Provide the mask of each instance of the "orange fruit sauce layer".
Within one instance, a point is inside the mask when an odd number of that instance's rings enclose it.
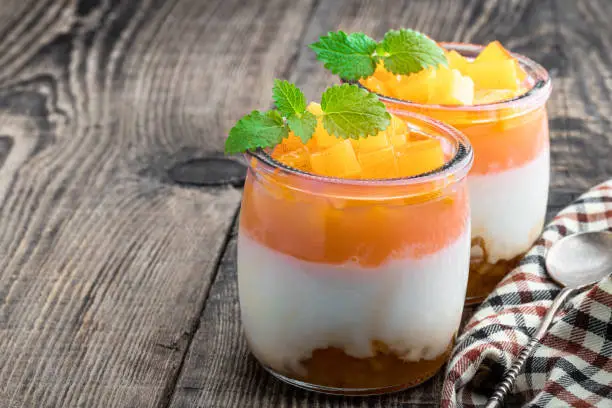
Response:
[[[518,97],[528,91],[533,85],[531,79],[512,55],[499,42],[495,41],[485,47],[472,62],[453,50],[446,52],[449,67],[440,66],[409,75],[394,75],[384,69],[382,65],[378,66],[374,75],[359,82],[365,87],[381,95],[411,102],[406,104],[387,99],[382,100],[390,108],[414,112],[428,116],[453,126],[469,138],[475,153],[475,159],[470,174],[489,174],[511,169],[528,163],[537,157],[543,150],[548,148],[548,122],[545,106],[520,107],[516,106],[502,106],[498,109],[461,109],[462,106],[475,106],[500,102]]]
[[[454,242],[466,229],[469,210],[465,180],[438,179],[418,184],[385,185],[383,180],[370,185],[343,184],[287,172],[279,168],[273,169],[253,157],[245,185],[240,226],[242,232],[271,249],[305,261],[338,265],[349,262],[354,262],[364,267],[375,267],[393,259],[419,258],[436,252]],[[320,122],[312,139],[305,146],[296,136],[291,135],[271,152],[273,158],[288,166],[316,175],[355,179],[380,179],[412,176],[432,171],[444,165],[450,158],[439,140],[408,129],[405,122],[393,115],[391,125],[378,135],[356,140],[343,140],[327,134]],[[320,108],[312,103],[308,109],[316,114]]]

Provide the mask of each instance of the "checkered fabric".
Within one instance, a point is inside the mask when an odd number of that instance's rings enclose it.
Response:
[[[612,179],[593,188],[557,215],[515,270],[511,272],[477,310],[458,339],[446,372],[441,406],[445,408],[464,407],[482,407],[503,375],[538,328],[543,317],[560,289],[547,276],[545,270],[545,257],[552,244],[564,236],[580,231],[612,230]],[[513,390],[505,401],[506,407],[601,407],[612,408],[612,276],[597,285],[573,297],[541,343],[535,348],[518,377]]]

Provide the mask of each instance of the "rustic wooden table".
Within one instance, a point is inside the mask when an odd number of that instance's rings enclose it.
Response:
[[[388,29],[403,26],[425,31],[438,40],[460,40],[481,43],[496,39],[542,63],[553,75],[554,89],[549,105],[552,145],[552,184],[549,213],[553,213],[588,187],[612,175],[612,37],[610,29],[612,3],[606,0],[471,1],[203,0],[3,0],[0,9],[0,329],[0,408],[100,407],[366,407],[437,406],[441,375],[416,389],[386,397],[353,399],[318,395],[287,387],[266,374],[249,355],[241,332],[236,282],[234,225],[241,195],[239,186],[243,168],[220,158],[225,136],[235,120],[252,109],[270,106],[272,78],[283,77],[296,81],[312,98],[333,80],[305,46],[330,29],[363,30],[378,38]]]

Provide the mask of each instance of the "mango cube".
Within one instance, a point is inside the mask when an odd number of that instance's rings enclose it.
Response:
[[[438,168],[444,165],[444,154],[440,142],[435,139],[428,139],[423,141],[411,142],[406,144],[395,149],[396,160],[398,168],[398,173],[400,177],[409,177],[429,172]]]
[[[337,177],[354,178],[359,176],[361,172],[361,168],[358,161],[352,146],[349,140],[342,140],[328,148],[311,154],[310,157],[310,164],[314,173],[326,176]]]
[[[290,167],[298,169],[304,171],[311,171],[310,156],[308,151],[304,146],[300,149],[296,150],[280,155],[277,160],[286,165]]]
[[[477,57],[474,62],[474,64],[487,63],[494,63],[504,61],[512,61],[512,65],[514,65],[514,75],[518,81],[519,84],[523,83],[527,78],[527,74],[521,66],[518,61],[514,59],[510,52],[503,47],[499,41],[494,41],[489,43]],[[489,65],[485,64],[484,67],[489,67],[489,69],[494,69],[495,65]],[[477,78],[473,76],[471,77],[477,82]],[[499,75],[505,75],[500,72]],[[510,70],[507,66],[505,69]],[[484,88],[488,90],[492,88]],[[509,63],[504,63],[509,66]],[[515,89],[514,87],[508,89]],[[469,74],[472,75],[478,75],[476,74]],[[507,81],[513,81],[511,79]],[[477,87],[480,87],[477,83]],[[506,89],[506,86],[502,87]]]
[[[493,62],[505,60],[509,59],[513,59],[512,55],[505,49],[499,41],[493,41],[488,44],[480,53],[477,57],[474,62],[476,63],[483,62]]]
[[[506,59],[508,60],[474,62],[469,69],[470,76],[473,80],[474,84],[477,89],[507,89],[515,91],[519,89],[520,83],[517,70],[517,66],[514,60]]]
[[[388,136],[389,141],[392,146],[398,146],[406,143],[409,132],[406,122],[394,115],[391,115],[391,122],[389,126],[386,131]]]
[[[341,142],[342,140],[330,134],[323,128],[322,124],[319,123],[312,137],[316,146],[316,150],[324,150],[332,146]]]
[[[394,134],[404,134],[408,132],[408,130],[406,122],[401,119],[397,116],[395,115],[391,115],[391,119],[390,124],[388,128],[388,131],[393,133]]]
[[[303,148],[304,146],[300,138],[296,136],[293,132],[289,132],[289,136],[283,139],[282,142],[275,147],[272,155],[275,157]]]
[[[431,91],[428,102],[433,104],[448,105],[472,105],[474,96],[474,83],[470,77],[464,76],[456,69],[452,69],[445,67],[440,67],[437,72],[436,82]]]
[[[472,63],[469,61],[455,50],[451,50],[446,52],[447,59],[449,68],[458,70],[462,75],[468,75],[469,65]]]
[[[376,77],[372,76],[365,79],[361,80],[361,84],[371,91],[378,94],[382,95],[386,95],[389,93],[386,86],[384,82]]]
[[[382,149],[358,153],[358,158],[361,168],[361,174],[362,178],[371,178],[375,179],[390,178],[394,178],[398,176],[398,171],[393,148],[390,146]]]
[[[390,144],[393,146],[400,146],[406,143],[408,139],[407,134],[408,133],[399,133],[397,134],[393,134],[393,135],[389,137]]]
[[[396,79],[396,75],[388,71],[384,68],[384,64],[383,62],[379,62],[373,75],[373,77],[375,77],[379,80],[384,83],[385,82]]]
[[[356,140],[351,140],[354,149],[358,153],[381,149],[389,146],[389,141],[387,137],[386,132],[383,131],[374,136],[369,136],[364,138],[360,138]]]
[[[401,76],[401,78],[395,86],[394,89],[395,96],[401,99],[421,103],[427,103],[430,97],[432,87],[433,87],[436,80],[436,70],[429,68],[407,76]]]

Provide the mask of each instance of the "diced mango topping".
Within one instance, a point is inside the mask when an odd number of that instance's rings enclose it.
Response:
[[[388,91],[386,83],[384,82],[380,79],[372,76],[372,77],[365,78],[363,83],[365,87],[376,93],[381,94],[388,94],[389,91]]]
[[[527,90],[527,74],[512,54],[503,47],[499,41],[493,41],[486,46],[474,60],[467,59],[455,50],[445,51],[448,63],[448,67],[441,65],[435,68],[429,68],[410,75],[394,75],[386,70],[380,63],[371,77],[360,80],[361,84],[373,92],[383,95],[423,104],[452,105],[463,106],[497,102],[514,98]]]
[[[426,69],[417,73],[406,76],[398,76],[386,83],[388,88],[393,95],[390,95],[400,99],[423,103],[428,103],[433,85],[436,80],[436,70],[430,69]]]
[[[474,83],[470,77],[462,75],[457,69],[453,69],[446,67],[440,67],[437,71],[437,80],[433,85],[429,99],[429,103],[447,105],[472,105],[474,96]]]
[[[414,176],[432,171],[444,165],[444,154],[440,142],[434,138],[405,144],[395,150],[398,167],[399,177],[405,177]]]
[[[502,45],[499,41],[493,41],[486,46],[480,53],[477,57],[474,62],[478,63],[481,62],[495,62],[509,59],[513,59],[511,55]]]
[[[394,158],[395,153],[393,147],[389,146],[381,149],[364,152],[360,152],[358,155],[358,160],[361,166],[362,173],[361,174],[362,178],[369,179],[375,179],[394,178],[398,176],[397,164]]]
[[[326,176],[332,177],[355,178],[360,176],[361,168],[351,144],[349,140],[339,140],[339,142],[324,150],[310,154],[310,162],[314,173]]]
[[[355,151],[359,153],[364,153],[385,148],[389,146],[389,141],[386,132],[380,132],[379,135],[362,138],[356,140],[352,140],[352,144]]]
[[[451,50],[446,52],[447,59],[449,68],[458,70],[462,75],[468,75],[468,69],[471,61],[469,61],[455,50]]]
[[[374,76],[384,83],[386,83],[390,81],[395,80],[398,76],[388,71],[384,68],[384,63],[380,62],[377,65]]]
[[[304,146],[301,140],[291,132],[287,138],[283,139],[281,143],[275,147],[274,151],[274,155],[277,156],[283,155],[294,151],[303,148]]]
[[[517,74],[516,66],[513,60],[503,60],[501,61],[493,61],[473,62],[469,68],[470,77],[474,79],[475,86],[479,89],[505,89],[513,91],[519,90],[520,86]]]
[[[385,130],[374,136],[356,139],[342,139],[328,133],[321,124],[321,115],[319,115],[317,130],[305,146],[299,138],[291,134],[272,150],[272,157],[287,166],[322,176],[358,179],[383,179],[412,176],[431,171],[443,166],[445,159],[440,141],[421,134],[410,132],[406,123],[396,115],[391,115],[391,123]],[[317,112],[316,105],[312,105],[307,109]]]
[[[409,132],[407,126],[405,122],[394,115],[391,115],[391,123],[386,131],[388,139],[391,145],[395,147],[406,143],[408,139]]]
[[[306,147],[302,147],[302,148],[294,151],[277,156],[278,160],[287,166],[291,167],[305,171],[312,171],[311,160],[310,155]]]

